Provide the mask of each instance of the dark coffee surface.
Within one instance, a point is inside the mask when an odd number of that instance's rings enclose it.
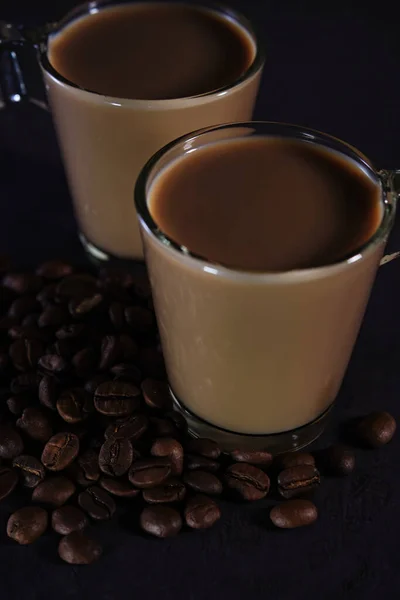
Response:
[[[96,597],[102,600],[126,600],[127,591],[137,598],[163,598],[167,600],[212,600],[224,597],[234,600],[270,598],[284,600],[319,598],[326,600],[374,600],[378,597],[396,598],[400,590],[400,575],[398,567],[400,482],[397,476],[400,439],[398,434],[389,445],[372,453],[357,453],[357,472],[339,481],[331,479],[316,494],[319,518],[313,525],[288,531],[274,531],[268,527],[269,497],[255,505],[224,505],[220,523],[208,531],[190,532],[168,540],[150,540],[131,527],[129,510],[117,520],[96,526],[105,549],[101,560],[88,567],[72,567],[56,558],[58,538],[47,532],[34,544],[23,547],[7,538],[5,530],[10,513],[26,505],[26,497],[8,498],[0,502],[0,545],[1,587],[4,598],[32,600],[82,600]],[[400,121],[398,117],[399,80],[394,76],[400,60],[398,37],[399,14],[375,3],[352,4],[343,0],[325,3],[289,1],[274,4],[239,0],[231,3],[259,23],[263,37],[271,52],[255,118],[289,121],[314,127],[350,141],[378,165],[392,168],[400,166]],[[0,187],[3,211],[0,226],[0,251],[11,253],[17,265],[36,265],[39,261],[57,256],[84,263],[85,259],[76,232],[71,205],[49,115],[31,105],[0,111]],[[336,425],[353,415],[386,409],[399,419],[400,378],[398,364],[400,283],[396,261],[380,269],[360,337],[335,409],[334,421],[318,445],[324,447],[336,439]],[[57,18],[76,3],[71,0],[50,1],[4,0],[1,17],[15,21],[43,22]],[[400,227],[397,221],[389,243],[388,252],[400,249]],[[366,60],[366,48],[373,49]]]
[[[312,144],[264,137],[214,143],[196,150],[173,163],[158,176],[150,193],[149,208],[156,223],[167,236],[193,253],[220,264],[241,269],[267,271],[279,271],[320,266],[332,263],[352,253],[366,242],[376,230],[381,219],[380,188],[359,168],[339,155]]]
[[[49,45],[49,58],[54,68],[63,76],[80,87],[109,96],[134,99],[162,99],[187,97],[206,93],[232,83],[244,73],[254,58],[254,52],[248,36],[230,20],[219,18],[217,13],[177,4],[166,6],[160,3],[148,3],[141,2],[131,5],[117,6],[74,21],[52,39]]]

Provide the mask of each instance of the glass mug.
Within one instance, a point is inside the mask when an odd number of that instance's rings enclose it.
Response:
[[[196,96],[162,100],[136,100],[105,96],[79,87],[59,74],[52,66],[49,59],[49,46],[54,38],[63,33],[72,22],[105,9],[123,4],[130,4],[133,0],[98,0],[79,6],[58,23],[48,25],[41,29],[29,30],[0,22],[0,50],[7,52],[7,73],[3,73],[3,93],[9,101],[19,101],[27,94],[18,59],[18,51],[27,41],[35,46],[56,128],[72,196],[81,239],[87,252],[97,260],[120,259],[143,259],[143,254],[138,224],[131,198],[134,182],[142,166],[158,149],[179,136],[199,128],[227,122],[246,120],[251,118],[258,90],[264,59],[263,51],[249,22],[236,11],[223,7],[194,5],[196,9],[208,11],[234,24],[246,38],[252,49],[251,61],[243,75],[225,87]]]
[[[268,449],[275,453],[301,448],[317,438],[323,430],[342,381],[359,330],[371,289],[395,215],[394,173],[374,170],[370,162],[358,151],[342,141],[319,132],[279,123],[249,122],[209,128],[184,136],[157,152],[143,169],[136,183],[135,198],[167,372],[175,408],[184,415],[194,436],[207,437],[218,441],[224,449]],[[339,153],[365,172],[379,188],[382,215],[379,227],[367,242],[346,259],[331,265],[278,273],[244,272],[214,264],[191,254],[189,249],[179,246],[162,232],[150,214],[148,203],[154,180],[173,161],[194,150],[228,138],[238,139],[246,136],[287,138],[315,143]]]

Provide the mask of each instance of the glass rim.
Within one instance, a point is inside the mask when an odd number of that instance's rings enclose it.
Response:
[[[184,0],[172,0],[166,3],[155,0],[96,0],[83,3],[72,9],[60,20],[55,24],[44,40],[39,44],[39,55],[40,63],[44,71],[61,83],[80,91],[115,102],[134,103],[158,104],[175,102],[193,101],[204,98],[219,96],[232,90],[260,72],[265,62],[265,51],[253,24],[243,15],[238,11],[223,4],[215,3],[205,1],[200,4],[192,4]],[[196,95],[162,99],[128,98],[117,96],[109,96],[78,85],[62,75],[53,67],[48,56],[48,39],[61,31],[75,20],[111,7],[115,7],[127,4],[139,4],[184,5],[199,10],[204,10],[216,13],[221,17],[237,23],[251,39],[254,45],[254,57],[251,63],[241,75],[233,81],[219,88]]]
[[[230,123],[203,128],[179,137],[157,151],[146,163],[139,174],[134,189],[134,201],[139,221],[146,231],[165,249],[181,260],[210,274],[232,278],[240,277],[259,282],[267,280],[271,282],[275,280],[313,278],[325,273],[330,273],[363,259],[366,253],[382,241],[390,231],[395,211],[395,205],[388,198],[386,189],[379,175],[367,157],[351,145],[338,138],[316,130],[292,124],[269,121],[248,121]],[[147,200],[148,196],[147,183],[158,163],[170,150],[209,133],[231,129],[241,129],[246,127],[255,129],[268,128],[275,131],[270,133],[264,132],[265,136],[278,137],[313,142],[336,151],[356,163],[373,180],[380,190],[380,199],[382,206],[382,216],[379,225],[370,237],[361,245],[335,262],[314,267],[300,268],[282,271],[254,271],[230,267],[210,260],[205,257],[192,252],[187,248],[177,243],[160,229],[150,213]]]

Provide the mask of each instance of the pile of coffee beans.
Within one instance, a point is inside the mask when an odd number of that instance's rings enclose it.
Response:
[[[123,503],[136,506],[138,527],[148,534],[161,538],[173,536],[184,528],[205,529],[213,526],[222,516],[218,498],[256,501],[266,497],[271,490],[283,500],[270,511],[270,519],[278,528],[292,528],[312,524],[317,518],[317,508],[309,497],[321,482],[321,467],[325,475],[349,475],[355,467],[355,453],[348,447],[334,446],[319,454],[318,461],[310,453],[296,452],[274,458],[266,451],[248,452],[239,450],[223,455],[214,441],[188,437],[186,421],[172,409],[152,304],[150,286],[144,271],[133,273],[107,268],[94,275],[61,261],[50,261],[39,266],[36,272],[18,272],[2,266],[0,291],[0,501],[18,488],[30,496],[29,505],[14,512],[8,520],[7,535],[20,544],[31,544],[50,527],[60,536],[59,556],[70,564],[89,564],[102,555],[101,545],[86,533],[88,526],[100,521],[111,519]],[[375,448],[390,442],[396,428],[395,420],[388,413],[378,412],[362,418],[355,428],[356,443]]]

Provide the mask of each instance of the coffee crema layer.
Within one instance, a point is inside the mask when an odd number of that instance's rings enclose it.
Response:
[[[169,99],[196,96],[219,89],[233,83],[245,73],[254,60],[255,54],[254,43],[241,27],[231,19],[225,18],[212,10],[176,3],[142,3],[122,5],[104,9],[75,20],[49,40],[49,60],[53,67],[64,77],[80,87],[103,95],[131,99]]]
[[[367,242],[377,229],[382,218],[382,209],[379,186],[358,166],[339,154],[308,142],[265,137],[222,141],[199,148],[179,158],[158,175],[150,191],[149,208],[155,222],[168,237],[194,254],[214,263],[243,270],[273,272],[316,267],[332,264],[350,255]]]

